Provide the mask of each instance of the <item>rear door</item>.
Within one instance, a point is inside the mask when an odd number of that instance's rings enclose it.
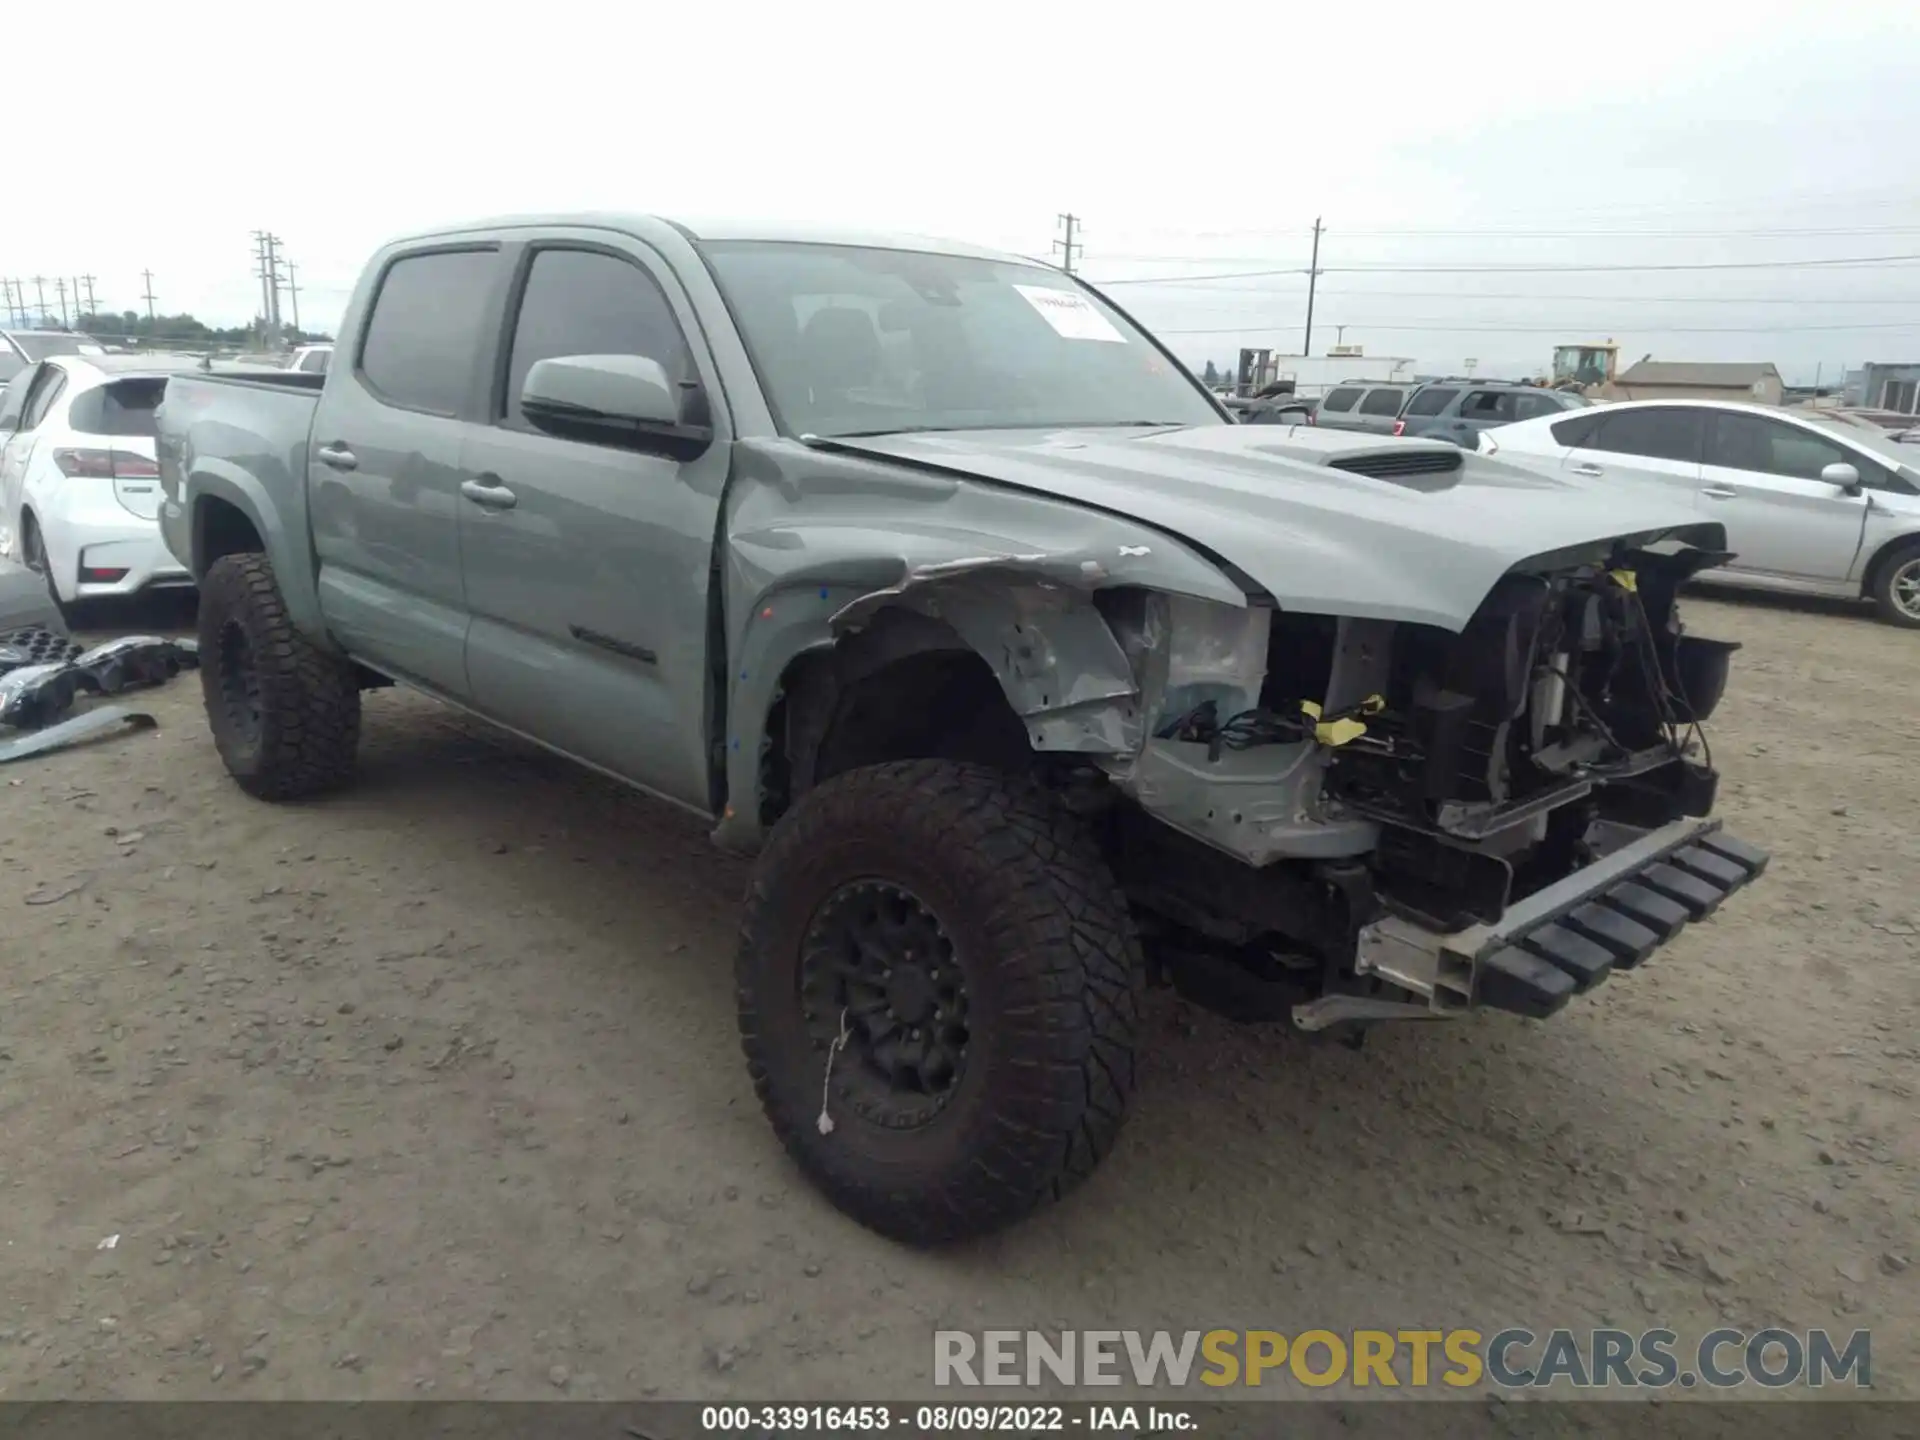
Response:
[[[342,337],[352,358],[331,367],[314,418],[308,461],[310,508],[323,608],[331,627],[351,654],[376,668],[452,698],[466,698],[465,644],[468,618],[459,544],[463,444],[485,402],[484,356],[505,280],[499,245],[477,242],[404,248],[381,256],[357,336]]]
[[[1716,410],[1709,416],[1702,491],[1703,509],[1726,526],[1729,549],[1736,553],[1727,569],[1838,583],[1851,575],[1861,546],[1869,508],[1867,493],[1854,494],[1818,477],[1828,464],[1851,464],[1869,484],[1884,475],[1872,460],[1811,429],[1750,412]]]
[[[1404,386],[1379,386],[1368,389],[1355,409],[1356,427],[1371,433],[1384,435],[1396,433],[1401,410],[1406,402],[1407,392]]]
[[[62,368],[51,362],[40,362],[13,383],[27,382],[19,393],[20,408],[15,428],[7,435],[4,452],[0,452],[0,509],[13,533],[12,541],[17,553],[19,525],[28,470],[42,439],[41,426],[52,406],[67,386],[68,376]],[[14,394],[14,387],[10,384],[8,394]]]
[[[489,399],[487,422],[470,437],[463,460],[474,484],[460,511],[460,536],[472,622],[466,652],[474,706],[484,715],[669,798],[706,809],[711,760],[706,743],[708,601],[713,538],[731,450],[716,372],[695,325],[691,303],[670,268],[644,242],[597,232],[557,229],[516,248],[508,336]],[[653,359],[681,386],[696,386],[710,398],[716,439],[692,461],[540,432],[520,413],[521,386],[535,361],[569,355],[635,355]]]
[[[1697,507],[1705,429],[1704,410],[1682,406],[1654,405],[1604,409],[1592,418],[1593,424],[1569,427],[1567,432],[1578,439],[1563,456],[1562,471],[1584,479],[1652,484]]]

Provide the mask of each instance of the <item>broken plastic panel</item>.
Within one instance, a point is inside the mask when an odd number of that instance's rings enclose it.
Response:
[[[65,660],[19,666],[0,676],[0,724],[30,731],[51,724],[66,713],[80,694],[116,694],[130,688],[160,684],[198,663],[197,648],[192,641],[177,641],[154,636],[130,636],[103,643]]]

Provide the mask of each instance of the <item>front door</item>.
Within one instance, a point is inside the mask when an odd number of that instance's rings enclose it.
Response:
[[[711,360],[693,343],[690,303],[667,267],[639,242],[558,231],[530,242],[519,256],[507,362],[491,400],[488,426],[475,428],[462,458],[470,480],[459,523],[471,624],[466,655],[473,702],[482,714],[669,798],[706,810],[711,760],[707,742],[707,610],[715,529],[730,447]],[[537,430],[520,413],[521,386],[535,361],[562,355],[640,355],[659,362],[670,377],[711,397],[716,439],[702,457],[686,462],[616,446],[555,437]]]
[[[1701,492],[1705,514],[1724,523],[1733,558],[1727,569],[1816,581],[1841,582],[1852,573],[1863,537],[1869,505],[1865,492],[1853,494],[1819,476],[1829,464],[1852,464],[1865,480],[1879,467],[1834,440],[1805,427],[1746,412],[1713,411],[1710,418]]]
[[[356,659],[451,698],[464,699],[466,614],[459,543],[461,446],[478,408],[488,337],[484,334],[503,262],[497,246],[402,252],[387,259],[377,278],[356,360],[333,367],[314,416],[308,463],[311,518],[325,612],[333,632]]]

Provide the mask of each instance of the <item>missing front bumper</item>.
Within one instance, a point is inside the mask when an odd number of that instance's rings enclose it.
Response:
[[[1544,1019],[1618,970],[1632,969],[1689,923],[1704,920],[1731,894],[1757,878],[1768,866],[1768,853],[1725,832],[1717,820],[1683,819],[1638,836],[1581,870],[1509,907],[1499,922],[1444,935],[1397,917],[1383,918],[1361,931],[1355,973],[1384,980],[1415,997],[1408,1001],[1385,1001],[1371,997],[1332,994],[1294,1008],[1297,1027],[1310,1031],[1372,1019],[1445,1017],[1480,1006]]]

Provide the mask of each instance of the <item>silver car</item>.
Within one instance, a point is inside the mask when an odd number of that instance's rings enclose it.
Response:
[[[1861,428],[1764,406],[1704,400],[1676,400],[1617,404],[1495,428],[1481,435],[1480,450],[1602,483],[1643,483],[1690,496],[1702,519],[1723,523],[1734,558],[1712,574],[1716,582],[1827,596],[1869,598],[1890,623],[1920,628],[1920,450]]]

